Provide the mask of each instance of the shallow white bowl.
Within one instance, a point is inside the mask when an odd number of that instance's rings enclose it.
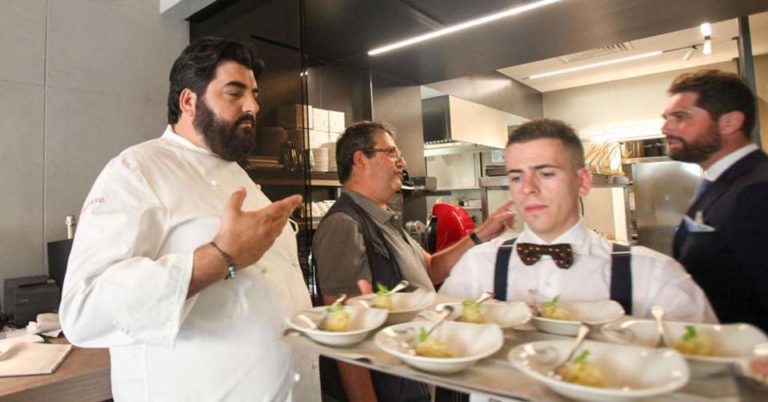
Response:
[[[756,357],[768,350],[768,337],[758,328],[749,324],[711,324],[664,321],[664,328],[667,341],[673,343],[680,340],[685,333],[685,325],[693,325],[699,334],[710,337],[714,341],[715,349],[713,356],[685,355],[695,372],[712,372],[724,369],[726,364],[737,363],[744,359]],[[654,320],[629,320],[627,321],[608,324],[602,327],[603,334],[610,340],[622,343],[647,347],[655,347],[658,337]]]
[[[606,389],[570,383],[549,374],[554,366],[564,359],[573,344],[570,340],[554,340],[521,344],[509,351],[508,359],[513,365],[525,374],[543,383],[557,393],[574,399],[586,401],[628,401],[641,398],[647,398],[675,391],[686,384],[690,376],[688,367],[682,355],[671,349],[654,349],[589,341],[585,342],[579,350],[588,349],[590,353],[588,359],[603,375],[608,385]]]
[[[365,339],[368,334],[382,325],[386,320],[388,314],[386,310],[374,308],[366,308],[362,306],[345,306],[346,311],[350,314],[350,330],[343,332],[333,332],[312,328],[307,318],[319,326],[319,325],[326,313],[327,306],[322,306],[298,312],[287,319],[287,324],[292,328],[303,333],[316,342],[332,346],[347,346],[360,342]]]
[[[532,324],[541,331],[559,335],[574,336],[578,333],[578,330],[582,323],[593,325],[601,325],[620,319],[624,314],[624,310],[620,304],[612,300],[605,300],[601,301],[560,301],[558,306],[571,311],[574,320],[561,320],[546,318],[535,315],[532,319]]]
[[[529,306],[522,302],[507,302],[492,300],[488,300],[480,305],[480,309],[487,323],[491,323],[496,324],[503,329],[510,328],[527,323],[532,317],[532,313]],[[442,306],[449,305],[454,309],[453,313],[448,317],[448,320],[461,322],[460,318],[463,312],[463,302],[439,303],[435,308],[421,313],[419,317],[429,320],[433,320],[437,319],[441,316]]]
[[[409,353],[412,346],[416,344],[420,328],[430,329],[434,323],[429,321],[415,321],[391,326],[379,331],[374,338],[374,343],[385,352],[395,356],[414,368],[434,373],[445,374],[458,372],[471,366],[481,359],[491,355],[500,349],[503,344],[503,332],[496,324],[473,324],[447,321],[441,324],[430,336],[441,342],[445,342],[453,356],[446,358],[417,356]]]
[[[390,295],[393,307],[389,312],[386,323],[391,324],[407,322],[413,320],[422,310],[431,306],[436,302],[437,294],[433,292],[418,290],[409,293],[401,292]],[[368,295],[363,295],[352,298],[346,303],[349,305],[370,305],[375,296],[373,293]]]

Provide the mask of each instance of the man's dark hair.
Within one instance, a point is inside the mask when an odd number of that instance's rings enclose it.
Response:
[[[707,111],[713,120],[717,121],[723,114],[733,111],[738,111],[744,114],[744,122],[742,130],[747,138],[751,138],[751,133],[755,123],[755,96],[742,78],[736,74],[711,69],[682,74],[675,78],[667,91],[671,95],[686,92],[691,92],[698,95],[696,106]]]
[[[207,86],[213,78],[217,67],[224,61],[234,61],[252,70],[257,79],[263,69],[263,62],[255,57],[244,43],[233,40],[211,37],[203,37],[189,44],[175,61],[170,73],[170,85],[168,97],[168,124],[176,124],[180,117],[179,96],[186,87],[191,90],[200,97],[204,96]]]
[[[517,127],[509,134],[508,138],[507,147],[514,144],[523,143],[540,139],[555,139],[560,141],[569,153],[573,167],[578,169],[585,167],[584,149],[581,141],[571,126],[561,120],[541,119],[525,123]]]
[[[376,154],[372,150],[376,144],[375,134],[376,130],[381,130],[394,137],[395,133],[392,127],[382,122],[370,121],[361,121],[349,126],[341,136],[336,144],[336,156],[339,179],[342,184],[348,180],[351,174],[354,162],[353,158],[355,152],[359,150],[363,152],[368,158],[372,158]]]

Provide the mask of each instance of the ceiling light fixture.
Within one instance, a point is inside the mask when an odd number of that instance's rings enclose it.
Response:
[[[653,51],[632,56],[611,60],[573,67],[549,72],[531,75],[526,79],[537,79],[554,76],[562,74],[590,69],[603,66],[621,63],[660,55],[664,53],[663,51]]]
[[[368,51],[368,55],[373,56],[404,47],[436,38],[455,32],[471,28],[479,25],[489,23],[504,18],[519,14],[552,4],[564,0],[543,0],[530,4],[513,8],[500,12],[461,23],[428,33],[380,47]]]
[[[704,37],[703,54],[708,55],[712,53],[712,42],[711,38],[712,32],[710,23],[706,22],[706,23],[701,24],[700,29],[701,32]]]
[[[697,49],[696,46],[693,46],[689,48],[683,56],[683,60],[688,61],[686,60],[690,60],[695,53]]]

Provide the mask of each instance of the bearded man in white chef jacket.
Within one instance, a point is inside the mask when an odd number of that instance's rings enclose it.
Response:
[[[301,200],[297,195],[272,203],[236,162],[243,159],[253,147],[255,114],[259,111],[257,78],[262,65],[241,42],[206,37],[189,45],[171,67],[167,127],[160,137],[129,148],[110,161],[98,177],[83,207],[64,283],[60,314],[64,332],[72,343],[82,347],[110,347],[112,388],[116,401],[282,401],[290,398],[293,375],[290,348],[279,342],[285,317],[311,304],[297,260],[296,240],[287,219]]]

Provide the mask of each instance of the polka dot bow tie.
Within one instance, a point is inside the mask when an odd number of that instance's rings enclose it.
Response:
[[[570,244],[564,243],[560,244],[546,245],[526,243],[517,243],[517,252],[522,261],[526,265],[532,265],[539,261],[543,255],[550,255],[560,269],[568,269],[573,263],[573,252]]]

